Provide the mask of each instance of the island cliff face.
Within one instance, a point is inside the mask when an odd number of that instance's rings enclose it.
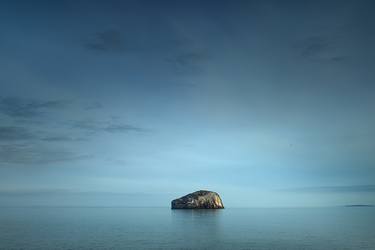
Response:
[[[216,192],[208,191],[204,190],[200,190],[193,193],[191,193],[180,198],[176,199],[171,202],[171,208],[174,209],[221,209],[225,208],[220,197]]]

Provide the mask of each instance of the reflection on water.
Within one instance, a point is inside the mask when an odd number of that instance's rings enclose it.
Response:
[[[190,210],[180,209],[175,210],[171,210],[171,219],[173,231],[177,234],[181,234],[187,241],[191,241],[189,245],[204,245],[209,238],[213,242],[218,242],[220,239],[221,217],[223,213],[222,209],[217,210],[215,209],[194,209]]]
[[[189,221],[196,221],[200,222],[205,221],[215,221],[219,220],[221,215],[222,215],[223,209],[171,209],[171,216],[173,220],[181,220],[186,222]]]
[[[135,249],[374,249],[375,243],[375,208],[355,208],[273,209],[239,209],[209,210],[172,210],[168,208],[0,208],[0,249]]]

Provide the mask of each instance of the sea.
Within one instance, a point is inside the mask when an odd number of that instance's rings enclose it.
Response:
[[[297,249],[375,249],[375,207],[293,208],[228,208],[220,210],[172,210],[168,208],[85,207],[2,207],[0,211],[0,249],[141,249]]]

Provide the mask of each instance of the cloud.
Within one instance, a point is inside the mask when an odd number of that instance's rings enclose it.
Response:
[[[331,192],[329,193],[354,192],[375,192],[375,185],[350,185],[348,186],[327,186],[309,187],[291,188],[287,189],[283,189],[282,191],[293,192],[298,192],[315,193],[317,192],[322,193]]]
[[[12,195],[10,196],[19,195],[21,196],[26,195],[62,195],[66,194],[71,195],[110,195],[131,196],[150,196],[154,195],[154,194],[143,192],[118,192],[112,191],[114,192],[106,191],[88,191],[77,189],[55,188],[40,188],[38,189],[0,189],[0,196]]]
[[[76,128],[80,129],[85,130],[92,133],[100,132],[117,133],[138,132],[143,132],[148,131],[147,129],[127,124],[120,123],[106,122],[101,122],[86,120],[81,120],[83,121],[78,121],[74,122],[73,127]]]
[[[127,48],[125,40],[123,36],[119,31],[113,30],[106,30],[108,31],[99,32],[95,33],[93,37],[89,41],[84,44],[84,47],[90,50],[104,52],[123,52]]]
[[[51,145],[50,142],[77,141],[83,139],[60,135],[45,136],[43,132],[35,132],[28,128],[17,126],[0,126],[0,166],[6,166],[10,164],[32,165],[33,164],[44,164],[79,160],[88,158],[88,155],[80,155],[74,152],[67,151],[58,147],[57,145]]]
[[[207,52],[205,51],[197,51],[193,52],[189,52],[180,54],[172,58],[168,58],[167,61],[171,63],[177,64],[179,66],[184,67],[192,65],[195,65],[206,61],[210,58]]]
[[[1,126],[0,129],[0,142],[7,141],[27,140],[33,139],[36,138],[34,134],[33,134],[27,129],[22,127],[12,126]]]
[[[327,39],[321,36],[313,36],[315,37],[310,37],[305,39],[299,43],[296,47],[300,49],[301,55],[301,56],[306,57],[312,57],[325,51],[329,48],[329,44]]]
[[[334,40],[322,35],[316,36],[311,36],[301,40],[294,44],[294,48],[298,51],[301,57],[312,60],[326,60],[336,62],[340,62],[346,59],[346,57],[342,55],[338,55],[336,51],[337,43],[334,42]]]
[[[0,142],[8,142],[8,143],[16,141],[29,141],[27,142],[33,141],[34,143],[38,141],[52,142],[75,141],[83,141],[87,138],[55,134],[49,135],[46,133],[41,132],[37,133],[27,128],[18,126],[0,126]]]
[[[42,141],[51,142],[67,142],[82,141],[86,141],[87,139],[88,138],[76,137],[69,136],[63,135],[56,135],[54,136],[48,136],[41,138]]]
[[[52,149],[41,145],[29,144],[9,144],[5,145],[0,145],[0,165],[5,164],[19,164],[23,165],[56,163],[60,162],[73,161],[90,158],[93,156],[87,155],[79,155],[73,152],[66,151],[57,149]]]
[[[138,132],[144,132],[145,130],[145,129],[138,127],[130,125],[124,124],[111,124],[104,128],[105,131],[112,133],[122,133],[131,131]]]
[[[103,105],[99,102],[95,102],[85,107],[86,110],[95,110],[103,108]]]
[[[12,196],[35,195],[46,195],[50,194],[52,195],[65,194],[75,192],[69,189],[54,189],[50,188],[52,189],[4,189],[0,190],[0,196],[5,196],[9,195]]]
[[[50,122],[45,122],[41,117],[46,111],[51,110],[60,109],[65,106],[66,102],[58,101],[40,101],[27,99],[13,98],[2,98],[0,101],[0,113],[11,118],[6,125],[0,126],[0,167],[12,165],[42,165],[81,160],[84,160],[92,157],[84,147],[79,152],[66,150],[67,143],[73,143],[88,140],[90,136],[96,133],[112,133],[143,132],[148,130],[143,128],[120,122],[115,118],[104,121],[91,120],[73,121],[73,125],[66,122],[61,122],[57,129],[51,125],[55,125],[56,121]],[[31,123],[38,120],[40,124]],[[100,105],[95,105],[95,108],[100,108]]]
[[[200,66],[204,63],[210,60],[210,56],[207,51],[203,50],[197,50],[195,51],[191,51],[180,53],[170,57],[166,58],[166,62],[170,63],[175,69],[178,72],[194,71],[201,70]]]
[[[61,100],[47,101],[43,101],[24,99],[13,97],[0,98],[0,112],[10,117],[17,118],[31,118],[39,116],[43,114],[46,110],[53,109],[59,109],[65,106],[66,102]]]

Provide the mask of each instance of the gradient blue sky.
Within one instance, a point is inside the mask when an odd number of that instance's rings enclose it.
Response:
[[[0,1],[0,205],[169,206],[170,200],[201,188],[220,192],[226,206],[321,206],[375,203],[375,18],[373,1]]]

